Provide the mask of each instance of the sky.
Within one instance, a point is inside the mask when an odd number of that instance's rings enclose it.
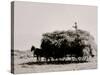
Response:
[[[97,42],[97,7],[95,6],[78,5],[61,4],[49,3],[40,3],[28,2],[24,2],[16,1],[14,4],[14,49],[17,50],[30,50],[31,46],[33,45],[38,48],[40,47],[42,36],[43,33],[56,31],[56,30],[60,31],[64,30],[66,31],[74,28],[71,27],[73,26],[76,21],[78,25],[79,30],[80,29],[85,30],[89,32],[94,37],[96,42]]]

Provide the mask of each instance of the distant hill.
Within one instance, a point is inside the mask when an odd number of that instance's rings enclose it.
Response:
[[[33,57],[33,55],[31,51],[29,50],[22,51],[20,50],[11,50],[11,55],[15,57],[22,58],[29,58]]]

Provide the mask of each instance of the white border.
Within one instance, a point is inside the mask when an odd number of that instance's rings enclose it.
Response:
[[[10,46],[11,40],[10,41],[11,36],[10,38],[11,34],[11,18],[10,20],[11,16],[10,7],[11,5],[10,4],[12,0],[0,0],[0,75],[11,75],[10,70],[10,59],[11,61],[10,56],[10,50],[11,46],[10,48],[11,44]],[[100,11],[100,0],[18,0],[21,1],[25,1],[40,2],[52,3],[56,3],[71,4],[76,4],[85,5],[89,5],[98,6],[98,38],[100,38],[100,33],[99,35],[100,29],[100,25],[99,27],[100,23],[99,21],[100,19],[100,13],[99,15]],[[38,75],[48,75],[46,74],[51,75],[51,74],[53,75],[57,74],[58,75],[64,74],[64,75],[68,74],[66,75],[81,75],[79,74],[84,75],[84,74],[89,75],[89,74],[92,75],[99,75],[100,70],[99,68],[96,70],[90,70],[74,71],[65,71],[67,72],[63,71],[61,72],[57,72],[41,73],[35,73]],[[99,53],[100,46],[99,48],[100,43],[100,39],[98,39],[98,59],[100,58],[100,54],[99,56],[100,52]],[[98,60],[98,64],[99,62],[100,64],[100,60]],[[26,74],[28,75],[32,75],[33,73],[31,74]],[[99,64],[97,65],[100,66]],[[25,74],[20,74],[23,75]]]

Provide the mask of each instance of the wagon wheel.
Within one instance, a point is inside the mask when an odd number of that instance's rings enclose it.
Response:
[[[78,57],[78,61],[82,61],[82,57]]]
[[[89,61],[89,56],[83,56],[82,59],[82,61],[86,61],[84,62]]]

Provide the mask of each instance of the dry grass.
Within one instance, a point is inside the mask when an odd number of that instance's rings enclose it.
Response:
[[[89,62],[85,62],[75,63],[76,62],[71,63],[69,62],[65,63],[61,64],[63,63],[57,64],[49,63],[47,64],[43,62],[40,64],[38,64],[34,61],[36,61],[35,57],[33,60],[32,53],[29,51],[21,52],[17,51],[13,54],[15,54],[14,57],[15,61],[14,59],[14,73],[18,74],[21,73],[32,73],[45,72],[49,72],[62,71],[66,71],[79,70],[92,69],[96,69],[97,67],[97,58],[96,57],[94,58]]]

